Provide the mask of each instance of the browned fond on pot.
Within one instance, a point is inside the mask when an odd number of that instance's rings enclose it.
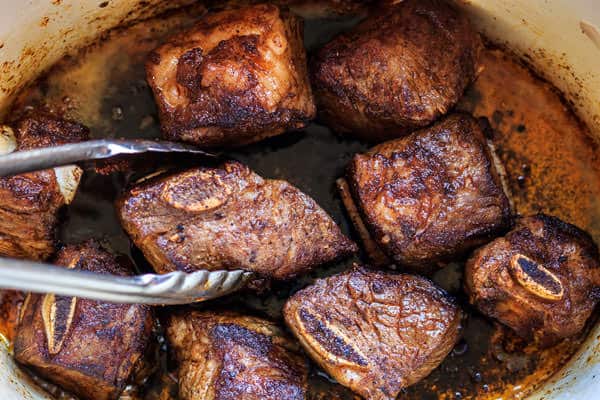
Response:
[[[589,231],[597,242],[600,238],[600,163],[596,155],[598,150],[588,133],[553,89],[502,51],[489,49],[483,52],[484,71],[460,103],[460,108],[488,118],[494,133],[494,142],[506,167],[517,210],[522,213],[542,211],[554,214]],[[28,104],[45,104],[87,125],[97,135],[158,137],[159,131],[153,99],[144,81],[143,64],[146,54],[166,36],[182,26],[187,26],[202,13],[185,11],[145,22],[124,30],[113,31],[101,42],[87,49],[83,55],[59,63],[49,74],[19,96],[15,109],[15,115]],[[499,330],[468,308],[463,341],[429,377],[409,388],[401,396],[406,399],[456,398],[455,393],[460,392],[463,398],[490,398],[520,396],[544,380],[569,358],[583,340],[579,337],[539,353],[522,354],[522,344],[505,331]],[[287,134],[264,143],[243,148],[232,155],[262,175],[287,180],[315,199],[348,234],[351,228],[332,187],[355,152],[364,152],[368,147],[358,141],[340,140],[321,125],[314,123],[303,133]],[[90,174],[83,181],[74,203],[67,211],[67,218],[62,228],[61,240],[70,244],[94,236],[102,239],[118,252],[129,252],[129,244],[116,219],[112,205],[114,198],[129,178],[124,173],[106,177]],[[233,309],[257,311],[279,320],[282,303],[292,290],[305,285],[315,276],[329,275],[348,267],[347,263],[321,267],[312,275],[300,278],[295,283],[276,286],[265,297],[241,294],[211,304]],[[327,380],[313,370],[308,382],[315,399],[352,399],[352,394]],[[305,43],[310,53],[324,41],[323,30],[350,25],[353,21],[329,22],[308,20],[306,24],[307,39]],[[435,281],[464,302],[459,283],[462,264],[452,264],[433,277]],[[154,377],[146,391],[148,400],[157,400],[161,391],[169,392],[173,385],[165,367],[163,375]],[[10,316],[14,309],[11,296],[5,296],[0,312],[0,328],[7,333],[11,332]],[[132,256],[140,268],[146,265],[134,250]]]

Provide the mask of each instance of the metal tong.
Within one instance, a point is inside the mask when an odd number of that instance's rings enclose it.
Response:
[[[50,264],[5,258],[0,258],[0,288],[19,290],[38,293],[52,293],[65,296],[78,297],[114,303],[161,305],[173,305],[194,303],[222,296],[241,288],[251,278],[252,273],[243,270],[221,271],[212,271],[202,270],[190,273],[178,271],[162,275],[149,274],[127,277],[68,269]]]
[[[21,290],[39,293],[54,293],[60,295],[87,298],[106,302],[163,305],[187,304],[219,297],[241,288],[253,274],[242,270],[224,271],[212,271],[202,270],[190,273],[178,271],[162,275],[150,274],[128,277],[101,274],[85,271],[70,270],[49,264],[5,258],[0,258],[0,288]],[[190,145],[165,141],[105,139],[16,152],[0,156],[0,176],[6,176],[83,162],[107,159],[115,156],[139,154],[151,152],[170,153],[190,153],[212,158],[219,157]]]
[[[136,139],[101,139],[41,148],[15,152],[0,156],[0,176],[7,176],[88,161],[102,160],[118,156],[148,153],[183,153],[194,154],[217,159],[218,155],[201,150],[191,145],[167,141],[160,141]]]

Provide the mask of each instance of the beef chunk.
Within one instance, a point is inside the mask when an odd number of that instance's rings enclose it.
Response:
[[[192,28],[173,37],[150,54],[146,67],[148,81],[153,90],[158,107],[162,129],[167,139],[192,142],[205,147],[242,145],[280,134],[286,130],[303,128],[316,113],[306,69],[302,21],[287,11],[281,11],[274,5],[262,4],[208,14]]]
[[[277,326],[267,321],[257,318],[226,313],[220,314],[205,312],[191,312],[171,317],[167,331],[168,338],[179,362],[179,392],[182,400],[260,400],[298,400],[306,398],[308,370],[306,360],[299,353],[299,349],[296,343],[291,341]]]
[[[287,279],[306,272],[317,265],[337,259],[356,251],[356,245],[344,236],[329,216],[309,197],[285,181],[265,180],[240,163],[228,162],[216,168],[202,167],[148,181],[128,191],[117,203],[122,225],[158,273],[176,270],[191,271],[199,269],[215,270],[240,268],[278,279]]]
[[[473,81],[479,70],[479,54],[482,47],[480,37],[471,27],[466,17],[444,2],[435,0],[406,0],[394,5],[383,6],[349,32],[340,35],[322,48],[311,63],[311,78],[321,116],[335,130],[342,133],[349,133],[369,141],[380,141],[402,136],[416,128],[425,126],[443,115],[457,103],[467,85]]]
[[[365,154],[355,155],[349,167],[346,180],[349,185],[353,200],[371,237],[388,256],[401,265],[419,270],[427,269],[436,262],[443,261],[491,239],[510,224],[510,204],[503,187],[501,176],[502,167],[497,161],[490,143],[485,138],[476,120],[467,114],[453,114],[429,128],[415,132],[409,136],[384,143],[375,147]]]
[[[600,297],[600,268],[598,250],[589,235],[579,229],[556,218],[541,214],[535,216],[520,218],[513,229],[506,235],[477,250],[468,261],[465,274],[465,287],[471,302],[485,314],[512,328],[519,336],[543,346],[551,345],[562,339],[576,334],[582,330]]]
[[[459,336],[462,313],[453,300],[442,290],[425,278],[404,274],[394,275],[362,269],[357,269],[340,275],[317,280],[315,284],[296,293],[285,303],[284,316],[288,325],[314,360],[336,380],[367,399],[395,399],[401,389],[419,381],[436,368],[453,347]]]
[[[83,171],[74,165],[6,177],[0,177],[0,255],[5,256],[38,260],[47,259],[54,251],[56,229],[58,213],[61,207],[71,202],[75,194]],[[3,126],[0,136],[0,155],[17,151],[81,141],[88,138],[88,129],[79,124],[47,114],[37,113],[15,122],[14,127]]]
[[[16,360],[30,368],[44,378],[62,387],[83,399],[96,400],[117,399],[128,381],[142,365],[144,353],[148,345],[152,330],[153,322],[150,309],[145,306],[112,304],[66,296],[29,294],[23,306],[14,344],[14,352]],[[58,253],[55,263],[70,268],[125,276],[131,273],[131,266],[120,263],[115,258],[91,242],[80,245],[66,247]]]

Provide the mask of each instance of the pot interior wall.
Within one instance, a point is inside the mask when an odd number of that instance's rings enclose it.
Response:
[[[594,42],[592,34],[582,32],[580,16],[585,16],[587,26],[593,22],[600,23],[600,10],[594,10],[590,0],[566,4],[560,1],[515,1],[492,2],[474,1],[460,3],[486,36],[520,54],[543,76],[555,84],[578,111],[596,138],[600,138],[600,78],[594,67],[600,64],[600,50]],[[53,2],[33,1],[31,10],[17,9],[7,1],[0,1],[8,11],[0,17],[0,40],[4,46],[0,50],[0,109],[6,110],[17,92],[29,81],[55,62],[63,55],[90,42],[98,33],[117,25],[163,11],[175,3],[155,1],[142,2],[123,0],[113,1],[101,8],[97,1],[57,1]],[[595,376],[600,376],[600,327],[597,326],[577,355],[532,398],[591,398],[600,388]],[[10,359],[2,354],[0,361],[0,390],[3,399],[40,398],[41,394],[25,384],[22,376],[14,375]],[[179,5],[191,1],[178,1]]]

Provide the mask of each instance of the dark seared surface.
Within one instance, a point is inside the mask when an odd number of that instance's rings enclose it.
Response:
[[[356,245],[343,235],[338,227],[316,202],[285,181],[263,179],[240,162],[227,162],[216,168],[203,167],[156,179],[133,188],[116,202],[123,227],[158,272],[166,272],[176,270],[191,271],[199,269],[244,269],[257,272],[264,276],[279,279],[288,279],[307,272],[317,266],[349,255],[357,250]]]
[[[55,322],[50,324],[56,333],[51,336],[64,340],[58,352],[51,350],[46,332],[49,326],[43,315],[46,295],[30,294],[23,306],[14,344],[15,359],[51,382],[55,383],[84,399],[95,400],[116,400],[126,384],[140,368],[150,339],[153,323],[150,308],[140,305],[120,305],[60,296],[55,297],[56,305]],[[75,269],[126,276],[132,273],[129,263],[122,263],[91,241],[81,245],[67,246],[58,253],[55,263]],[[69,318],[68,305],[75,300],[75,309],[72,319]]]
[[[519,335],[527,340],[533,340],[544,346],[556,343],[560,339],[579,333],[584,327],[600,297],[600,262],[597,247],[589,235],[572,225],[550,216],[540,214],[535,216],[520,218],[513,229],[506,235],[477,250],[467,263],[465,274],[465,288],[472,303],[485,314],[498,320],[513,329]],[[523,255],[548,270],[558,278],[564,290],[564,297],[554,301],[541,298],[524,287],[513,277],[509,268],[510,259],[517,254]],[[537,282],[548,287],[552,293],[556,291],[555,282],[543,279],[535,268],[533,272]]]
[[[59,188],[54,170],[47,170],[0,178],[0,254],[6,256],[39,260],[48,258],[54,251],[56,229],[59,209],[65,204],[65,199]],[[13,128],[17,144],[17,151],[81,141],[88,138],[88,129],[78,123],[60,118],[43,112],[38,111],[15,122]]]
[[[416,132],[407,137],[387,142],[375,147],[368,152],[354,157],[348,168],[347,179],[354,199],[373,238],[381,248],[400,265],[421,269],[456,256],[477,245],[486,242],[509,226],[510,208],[486,140],[477,121],[468,114],[452,114],[431,127]]]
[[[296,293],[287,301],[283,312],[287,324],[314,360],[336,380],[367,399],[395,399],[401,389],[418,381],[429,374],[453,348],[459,337],[462,312],[447,294],[425,278],[404,274],[389,274],[360,268],[349,272],[318,280],[312,285]]]
[[[274,324],[263,319],[235,314],[191,311],[170,317],[167,329],[168,339],[174,350],[179,364],[179,392],[182,400],[263,400],[299,400],[306,399],[308,367],[306,360],[301,354],[296,343],[292,341]]]
[[[88,138],[89,132],[88,128],[74,121],[59,117],[44,111],[39,110],[29,112],[28,114],[14,123],[14,127],[18,145],[17,150],[27,150],[35,148],[53,146],[62,144],[79,142]]]
[[[253,142],[282,133],[286,130],[304,128],[316,113],[306,68],[306,58],[302,40],[302,21],[287,11],[280,11],[277,6],[262,4],[207,14],[192,28],[168,39],[166,43],[150,53],[146,67],[148,81],[153,90],[158,107],[163,132],[166,138],[191,142],[207,147],[240,145]]]
[[[338,132],[353,135],[369,141],[380,141],[405,135],[416,128],[425,126],[446,113],[455,105],[469,83],[473,81],[479,69],[479,54],[482,47],[479,35],[471,27],[467,18],[443,1],[433,0],[406,0],[394,5],[380,6],[362,22],[348,32],[341,34],[321,49],[310,63],[311,77],[320,115],[331,128]]]

